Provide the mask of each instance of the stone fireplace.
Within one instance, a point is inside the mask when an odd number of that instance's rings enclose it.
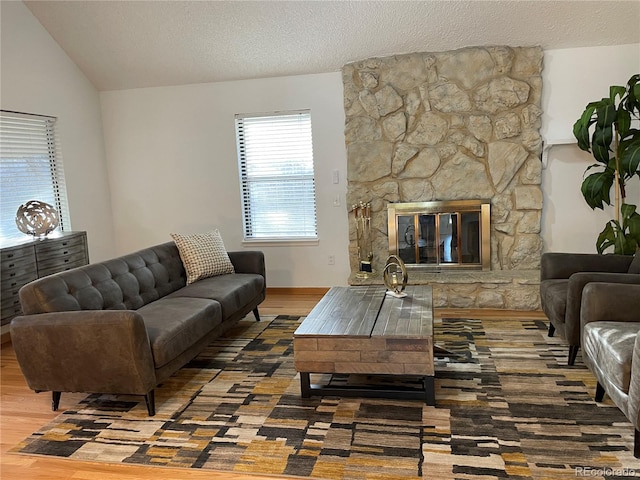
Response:
[[[411,269],[409,283],[431,283],[434,288],[435,306],[529,309],[539,309],[538,279],[542,245],[540,230],[542,205],[541,170],[540,104],[542,84],[541,76],[543,52],[539,47],[517,47],[495,46],[467,48],[448,52],[411,54],[368,59],[343,66],[348,191],[346,200],[350,206],[363,202],[371,204],[372,268],[379,273],[398,238],[390,238],[388,210],[398,203],[412,203],[485,200],[490,204],[489,253],[481,267],[472,269],[446,268],[454,264],[450,251],[435,250],[425,257],[441,263],[437,269]],[[381,278],[358,275],[359,265],[355,224],[350,221],[350,284],[381,283]],[[414,231],[422,219],[425,230],[431,221],[435,232],[436,222],[462,222],[462,217],[417,218],[413,224]],[[407,219],[402,227],[408,231],[407,245],[411,244],[411,229]]]

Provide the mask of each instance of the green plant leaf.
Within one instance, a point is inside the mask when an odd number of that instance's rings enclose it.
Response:
[[[613,130],[611,125],[604,127],[600,128],[596,126],[592,138],[592,149],[594,158],[601,163],[608,164],[611,156],[609,155],[611,142],[613,137]]]
[[[616,99],[616,95],[622,98],[625,95],[626,91],[626,87],[624,86],[610,86],[610,93],[609,98],[612,103],[615,103]]]
[[[585,151],[590,152],[589,130],[587,126],[584,125],[580,119],[576,121],[573,127],[573,133],[578,142],[578,147]]]
[[[612,246],[615,254],[628,255],[633,255],[640,242],[640,215],[636,211],[636,206],[631,204],[623,204],[621,208],[622,224],[615,220],[609,221],[603,230],[599,235],[596,242],[596,248],[601,254]]]
[[[589,130],[590,126],[597,120],[592,119],[596,106],[595,104],[589,104],[585,109],[582,115],[575,123],[573,129],[574,135],[578,141],[578,146],[583,150],[590,152]]]
[[[618,156],[620,163],[620,169],[625,178],[630,178],[637,174],[640,176],[640,135],[639,135],[629,141],[621,142],[618,151]]]
[[[614,219],[605,225],[605,227],[599,235],[596,242],[596,247],[599,254],[603,254],[605,250],[614,245],[615,245],[615,235],[614,228],[612,224],[617,223]]]
[[[640,214],[634,212],[626,221],[626,226],[628,230],[628,236],[634,239],[636,243],[636,245],[640,245]]]
[[[610,191],[614,181],[614,174],[608,169],[603,170],[605,171],[589,174],[584,180],[581,187],[582,194],[589,206],[593,209],[597,208],[604,209],[604,203],[610,206]],[[587,168],[587,171],[592,168],[598,165],[593,165]]]
[[[631,125],[631,117],[630,113],[626,110],[621,105],[618,111],[617,118],[617,123],[618,133],[621,138],[625,138],[629,129]]]
[[[625,203],[621,205],[621,212],[623,219],[627,219],[631,217],[635,212],[637,207],[634,205]]]
[[[617,118],[617,111],[615,105],[607,99],[603,99],[603,100],[596,108],[597,120],[595,125],[599,128],[604,128],[611,127]]]

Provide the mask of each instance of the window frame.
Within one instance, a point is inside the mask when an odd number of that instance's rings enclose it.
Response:
[[[71,231],[71,226],[65,178],[57,125],[58,117],[5,110],[0,110],[0,134],[4,131],[4,135],[0,135],[0,170],[4,178],[9,173],[18,172],[12,179],[21,182],[8,188],[3,184],[0,204],[3,217],[0,223],[0,243],[5,244],[19,243],[27,237],[15,225],[14,220],[18,207],[30,200],[39,200],[51,204],[58,212],[59,224],[55,231],[66,232]],[[45,157],[48,164],[48,172],[50,183],[48,183],[46,173],[38,172],[36,179],[38,192],[35,199],[31,195],[19,198],[18,188],[22,185],[26,185],[35,177],[30,173],[19,172],[19,168],[45,170]],[[12,207],[6,206],[7,202],[12,202]]]
[[[313,145],[311,111],[307,109],[303,110],[297,110],[242,114],[236,114],[234,118],[238,163],[242,216],[243,244],[257,245],[261,244],[266,245],[274,244],[283,245],[318,245],[318,230],[317,197],[315,175],[315,162],[313,154]],[[256,178],[251,179],[247,172],[249,168],[246,147],[246,139],[247,135],[245,122],[253,119],[266,120],[270,118],[299,116],[304,115],[308,124],[308,154],[311,162],[310,173],[289,175],[283,173],[270,175],[260,179]],[[280,181],[289,182],[311,181],[310,189],[311,193],[307,193],[306,202],[312,201],[313,208],[312,220],[313,234],[295,235],[289,230],[288,234],[270,235],[260,235],[252,234],[252,228],[255,223],[252,213],[250,185],[277,180],[280,176]],[[292,140],[303,137],[293,137]]]

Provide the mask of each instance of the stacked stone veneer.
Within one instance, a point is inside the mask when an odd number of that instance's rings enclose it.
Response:
[[[538,275],[542,245],[540,233],[542,203],[540,154],[541,146],[540,126],[543,52],[539,47],[472,47],[441,53],[418,53],[354,62],[343,67],[344,99],[346,120],[345,137],[347,150],[348,206],[363,201],[372,203],[374,269],[380,271],[388,255],[387,203],[468,199],[491,199],[491,272],[469,275],[463,273],[413,274],[409,281],[437,282],[434,303],[439,306],[455,306],[530,309],[539,308]],[[355,223],[350,217],[350,245],[351,283],[363,283],[354,276],[358,269]]]

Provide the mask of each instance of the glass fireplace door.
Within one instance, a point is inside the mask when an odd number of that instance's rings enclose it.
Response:
[[[415,265],[436,268],[488,268],[489,256],[488,234],[489,226],[489,209],[488,204],[475,203],[470,205],[465,201],[449,202],[444,209],[441,201],[436,206],[441,211],[429,212],[431,205],[423,203],[389,205],[389,235],[390,253],[397,254],[408,266]]]

